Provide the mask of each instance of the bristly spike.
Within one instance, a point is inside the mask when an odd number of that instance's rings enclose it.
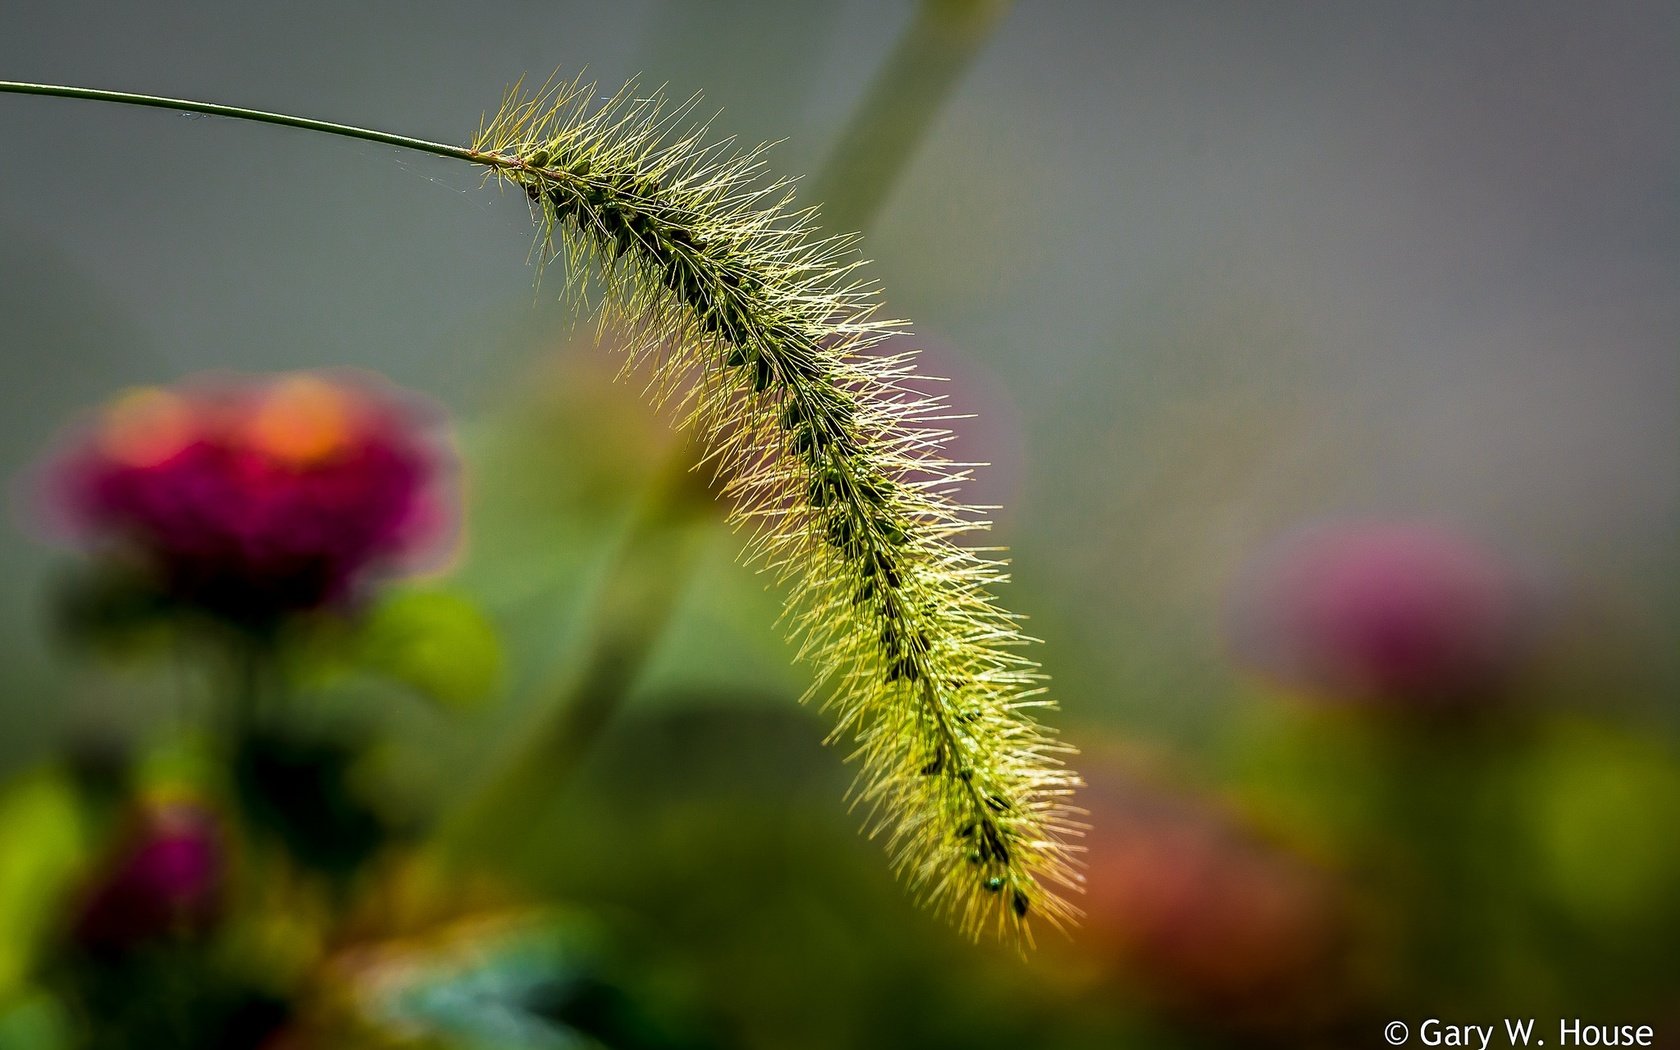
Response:
[[[813,665],[840,734],[851,735],[860,769],[852,798],[871,812],[869,834],[885,834],[895,869],[934,907],[950,915],[972,937],[993,925],[1027,945],[1033,917],[1061,926],[1079,916],[1067,895],[1080,889],[1076,812],[1066,800],[1081,781],[1060,759],[1073,752],[1027,712],[1047,706],[1038,665],[1019,650],[1028,642],[989,591],[1005,574],[988,550],[956,542],[987,525],[953,494],[970,469],[942,455],[952,413],[942,398],[907,387],[915,355],[870,352],[905,324],[882,318],[878,286],[858,276],[857,237],[820,233],[814,210],[795,208],[788,182],[761,182],[761,150],[704,141],[706,126],[684,128],[699,100],[667,107],[660,92],[639,96],[632,84],[598,105],[593,85],[551,81],[535,94],[512,91],[473,144],[497,176],[525,191],[539,224],[538,255],[594,263],[618,332],[630,331],[629,360],[648,363],[655,399],[676,402],[706,443],[736,524],[752,526],[747,556],[791,583],[786,620],[800,655]]]

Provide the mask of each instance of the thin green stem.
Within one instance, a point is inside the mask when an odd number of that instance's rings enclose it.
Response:
[[[7,93],[79,99],[203,114],[297,128],[341,137],[378,143],[493,167],[515,167],[519,164],[514,159],[463,147],[375,130],[292,115],[192,100],[64,85],[0,81],[0,93]]]
[[[261,719],[267,690],[267,664],[272,652],[264,643],[242,634],[236,634],[228,639],[226,659],[228,670],[225,694],[221,699],[226,738],[224,744],[230,760],[238,754]]]

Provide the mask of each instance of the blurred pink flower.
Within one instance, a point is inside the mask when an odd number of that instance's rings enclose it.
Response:
[[[438,490],[444,458],[423,432],[430,418],[413,405],[360,378],[299,373],[265,378],[222,378],[171,388],[131,391],[106,408],[49,469],[48,483],[55,506],[76,536],[136,554],[174,600],[238,622],[255,623],[348,600],[371,571],[406,561],[447,533],[448,504]]]
[[[1089,785],[1079,798],[1092,812],[1086,867],[1085,921],[1076,936],[1082,944],[1129,976],[1155,1002],[1204,1026],[1233,1031],[1305,1033],[1332,1025],[1352,1011],[1358,994],[1348,973],[1355,935],[1344,896],[1328,871],[1280,847],[1265,843],[1216,806],[1202,800],[1177,796],[1100,765],[1087,771]]]
[[[221,911],[226,862],[222,834],[214,814],[195,803],[175,802],[144,809],[130,826],[110,864],[97,879],[75,920],[72,937],[81,947],[94,950],[122,949],[164,936],[202,932],[214,924]]]
[[[1323,526],[1294,535],[1254,564],[1234,595],[1231,633],[1238,661],[1315,697],[1402,704],[1451,705],[1491,696],[1515,671],[1527,640],[1531,611],[1516,575],[1496,555],[1449,529],[1428,524],[1374,522]]]

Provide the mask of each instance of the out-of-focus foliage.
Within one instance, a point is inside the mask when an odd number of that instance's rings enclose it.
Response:
[[[500,638],[477,604],[449,591],[401,591],[382,600],[361,625],[353,649],[360,665],[384,673],[447,706],[470,707],[486,700],[496,689],[503,671]]]
[[[715,512],[650,511],[671,498],[659,464],[685,455],[619,386],[586,387],[595,371],[545,364],[518,410],[464,435],[467,545],[447,575],[269,635],[276,666],[226,760],[211,739],[179,739],[163,724],[132,739],[84,732],[60,761],[16,781],[6,796],[7,1028],[81,1045],[105,1028],[215,1046],[282,1032],[297,1045],[721,1046],[1275,1044],[1360,1039],[1386,1017],[1549,1008],[1654,1017],[1673,985],[1662,959],[1680,927],[1671,892],[1680,870],[1669,818],[1680,801],[1680,766],[1662,733],[1593,713],[1603,702],[1567,696],[1562,662],[1595,658],[1589,639],[1570,649],[1552,640],[1568,624],[1497,551],[1440,525],[1355,521],[1320,525],[1256,548],[1210,622],[1232,655],[1222,686],[1236,714],[1201,759],[1091,725],[1083,735],[1092,786],[1081,797],[1093,824],[1083,927],[1024,959],[957,939],[906,900],[839,802],[847,784],[765,628],[776,598],[729,563],[731,542]],[[523,478],[580,453],[603,427],[619,427],[625,467],[534,492]],[[228,641],[188,622],[101,672],[131,681],[183,644],[201,660]],[[118,1010],[131,987],[165,999],[196,987],[181,1016]],[[622,647],[652,602],[672,602],[651,644]],[[686,587],[647,589],[667,565],[692,574]],[[521,768],[510,792],[495,770]]]

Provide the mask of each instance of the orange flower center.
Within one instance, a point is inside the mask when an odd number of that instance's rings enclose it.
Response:
[[[351,398],[341,389],[317,377],[298,376],[284,379],[266,393],[246,428],[247,439],[254,448],[270,458],[293,467],[306,467],[331,458],[351,443],[356,433],[356,410]]]

